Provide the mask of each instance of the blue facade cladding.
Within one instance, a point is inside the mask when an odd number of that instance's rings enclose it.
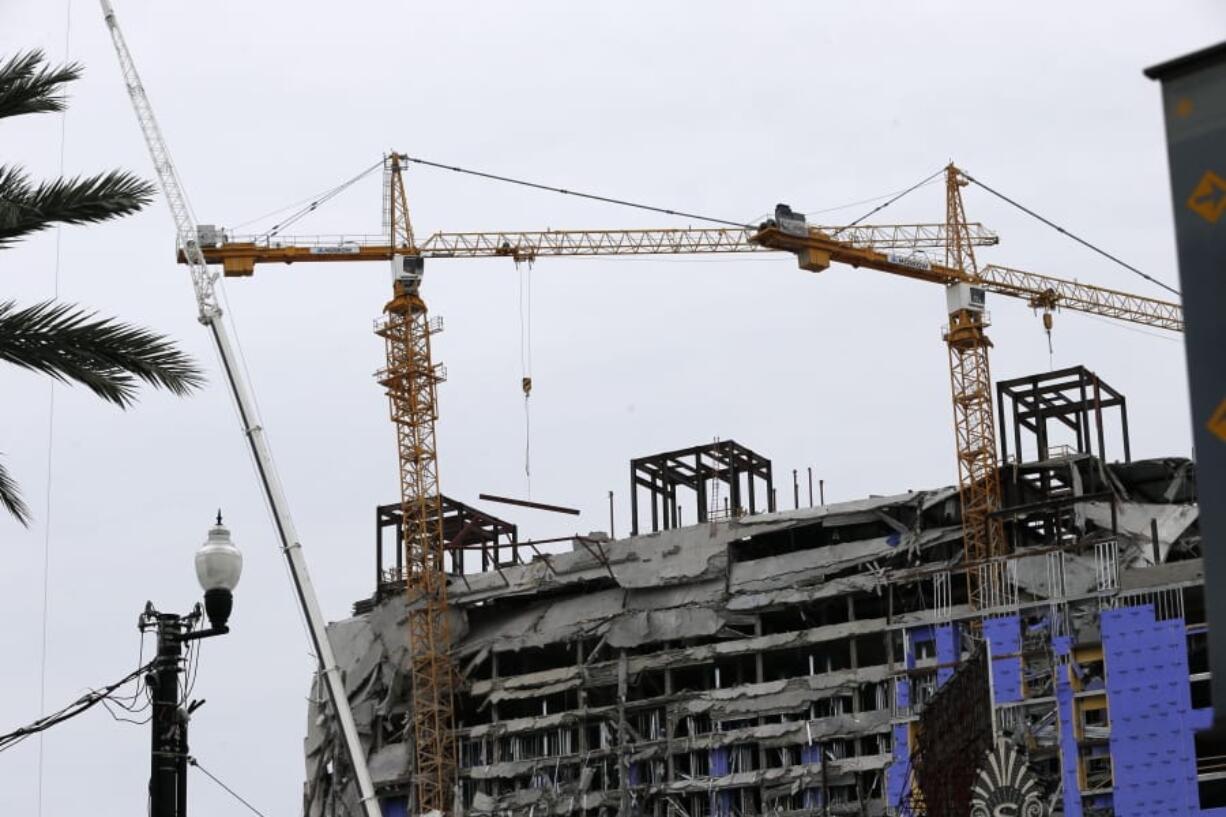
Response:
[[[730,753],[727,747],[709,749],[709,775],[713,778],[723,777],[730,773]],[[716,789],[711,792],[710,799],[710,813],[716,817],[729,817],[732,812],[732,791],[725,789]]]
[[[1020,620],[1017,615],[983,619],[983,632],[988,644],[991,661],[991,674],[994,705],[1005,703],[1019,702],[1023,699]]]
[[[1067,672],[1061,669],[1056,672],[1055,686],[1059,723],[1059,740],[1061,764],[1061,776],[1064,811],[1065,817],[1082,817],[1083,812],[1077,765],[1078,757],[1078,747],[1074,730],[1074,695],[1070,679]],[[1072,644],[1072,637],[1057,637],[1052,640],[1054,654],[1060,658],[1071,660]]]
[[[910,769],[908,726],[904,724],[895,724],[892,729],[892,761],[886,770],[886,788],[887,804],[892,807],[896,807],[902,802],[907,789],[907,785]]]
[[[821,745],[816,743],[809,743],[801,748],[801,762],[805,765],[814,765],[823,763]],[[820,788],[809,788],[804,790],[803,797],[803,808],[812,809],[820,808],[822,804],[821,796],[822,792]]]
[[[408,817],[409,812],[407,798],[403,797],[392,797],[380,799],[380,806],[383,817]]]
[[[1111,728],[1110,746],[1113,760],[1115,813],[1121,817],[1147,817],[1151,815],[1221,815],[1226,809],[1202,810],[1199,805],[1194,738],[1194,731],[1207,723],[1206,715],[1191,708],[1185,621],[1181,619],[1156,621],[1152,604],[1102,612],[1101,624]]]
[[[958,626],[955,622],[937,626],[935,630],[935,639],[936,653],[939,666],[937,672],[937,681],[938,687],[944,685],[955,673],[956,665],[960,658],[960,650]]]

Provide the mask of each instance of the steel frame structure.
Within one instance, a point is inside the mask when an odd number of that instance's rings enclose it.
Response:
[[[517,526],[443,494],[442,502],[444,552],[449,558],[448,571],[450,575],[462,575],[465,571],[465,553],[474,552],[480,554],[480,571],[485,572],[520,563]],[[405,581],[402,504],[396,503],[376,507],[376,597],[388,596],[393,588],[403,591]],[[394,554],[391,560],[386,559],[387,541],[389,533],[393,543]]]
[[[679,486],[694,491],[696,518],[700,524],[721,513],[719,508],[712,508],[707,484],[713,480],[727,486],[728,515],[756,514],[760,506],[759,494],[754,482],[761,481],[768,513],[776,510],[771,460],[732,440],[724,440],[698,446],[631,459],[631,505],[632,535],[639,534],[639,488],[645,488],[649,490],[651,532],[677,527],[681,524],[677,492]],[[742,500],[748,501],[747,507],[742,507]]]
[[[1118,408],[1124,462],[1131,462],[1131,453],[1126,398],[1085,366],[1078,366],[998,382],[996,386],[1001,431],[1000,450],[1002,463],[1010,460],[1009,440],[1012,436],[1016,456],[1022,460],[1024,436],[1033,438],[1036,459],[1041,461],[1051,458],[1049,422],[1054,421],[1073,433],[1073,450],[1082,454],[1096,454],[1103,461],[1107,460],[1105,425],[1105,411]],[[1005,426],[1008,416],[1012,419],[1012,435]]]
[[[1075,535],[1077,519],[1071,505],[1078,500],[1096,495],[1109,500],[1113,493],[1098,464],[1107,462],[1106,413],[1117,409],[1124,462],[1131,462],[1131,456],[1125,396],[1082,365],[998,382],[996,389],[1000,428],[1000,448],[1005,506],[998,515],[1008,526],[1009,541],[1016,546],[1038,543],[1051,544],[1067,541]],[[1064,431],[1073,444],[1052,445],[1052,423],[1057,431]]]

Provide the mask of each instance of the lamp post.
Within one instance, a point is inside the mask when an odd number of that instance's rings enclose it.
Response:
[[[195,556],[196,573],[204,593],[204,606],[197,603],[188,615],[160,612],[148,601],[139,621],[139,629],[143,632],[154,630],[157,634],[157,656],[145,679],[151,695],[151,772],[149,786],[149,817],[186,817],[186,784],[188,757],[187,727],[190,716],[199,703],[180,700],[179,685],[185,643],[230,632],[227,623],[233,604],[232,592],[239,580],[242,568],[242,555],[231,541],[229,530],[223,526],[220,510],[215,525],[210,528],[207,539]],[[208,619],[210,627],[198,630],[196,626],[205,615]]]

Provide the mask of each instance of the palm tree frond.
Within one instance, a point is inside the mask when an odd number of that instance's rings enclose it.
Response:
[[[55,112],[65,109],[66,100],[62,92],[62,86],[79,78],[83,70],[81,64],[73,63],[57,66],[45,65],[45,55],[40,49],[24,53],[15,55],[0,65],[0,118],[32,113]]]
[[[23,525],[28,527],[31,516],[30,511],[20,494],[18,487],[4,466],[0,463],[0,505]]]
[[[85,178],[57,179],[32,186],[20,169],[0,166],[0,248],[4,248],[22,236],[45,229],[55,223],[78,224],[103,221],[123,216],[140,210],[152,200],[155,190],[153,185],[126,171],[112,171]]]
[[[178,349],[170,339],[147,329],[105,318],[101,319],[73,304],[46,302],[19,309],[11,302],[0,303],[0,361],[45,374],[64,382],[73,381],[84,385],[100,397],[121,407],[128,407],[135,399],[139,380],[182,396],[204,385],[205,377],[192,359]]]

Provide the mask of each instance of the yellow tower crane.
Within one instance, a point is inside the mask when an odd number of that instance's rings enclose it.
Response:
[[[252,275],[256,263],[378,261],[391,262],[392,294],[374,331],[385,340],[386,366],[375,374],[388,395],[390,415],[396,432],[401,504],[411,689],[417,814],[450,813],[455,769],[453,728],[455,672],[450,653],[442,500],[439,484],[435,425],[438,417],[437,386],[444,378],[443,367],[432,360],[431,336],[441,330],[441,320],[430,321],[420,288],[425,265],[413,231],[399,153],[385,156],[384,216],[388,231],[384,235],[359,242],[338,238],[308,241],[300,239],[235,240],[210,225],[197,229],[197,242],[208,264],[221,264],[227,276]],[[179,249],[179,262],[187,263],[186,251]]]
[[[430,323],[419,291],[425,259],[499,257],[530,263],[542,257],[788,252],[796,256],[801,269],[819,273],[835,262],[943,285],[947,292],[948,322],[944,334],[949,356],[956,450],[964,532],[964,559],[969,603],[975,610],[990,607],[1001,585],[1000,560],[1006,549],[1001,525],[995,514],[1001,503],[991,385],[986,292],[1021,300],[1042,313],[1048,331],[1053,310],[1066,309],[1178,332],[1183,330],[1182,310],[1178,304],[1017,269],[977,263],[973,247],[998,244],[997,236],[977,223],[967,221],[961,193],[967,177],[952,164],[945,169],[946,211],[944,223],[826,227],[811,225],[783,204],[760,227],[674,228],[508,232],[437,232],[418,244],[412,232],[402,175],[404,155],[387,156],[388,186],[384,194],[390,232],[381,237],[240,237],[202,228],[199,243],[207,263],[221,264],[226,276],[247,276],[261,263],[392,261],[395,291],[377,331],[386,340],[387,364],[379,379],[388,392],[399,450],[411,650],[417,801],[420,814],[435,809],[447,814],[455,772],[452,724],[455,674],[450,660],[440,496],[434,435],[440,368],[431,360],[430,337],[440,326]],[[942,263],[931,261],[926,250],[943,253]]]
[[[430,338],[442,323],[431,323],[419,292],[424,266],[415,244],[398,155],[392,154],[387,195],[393,282],[393,295],[376,330],[385,340],[387,366],[377,375],[389,398],[390,415],[396,430],[400,481],[405,580],[409,601],[407,617],[412,698],[412,719],[416,758],[416,794],[419,814],[449,811],[454,770],[454,670],[451,662],[444,547],[442,498],[439,487],[435,425],[437,418],[437,385],[442,379],[440,366],[432,361]]]

